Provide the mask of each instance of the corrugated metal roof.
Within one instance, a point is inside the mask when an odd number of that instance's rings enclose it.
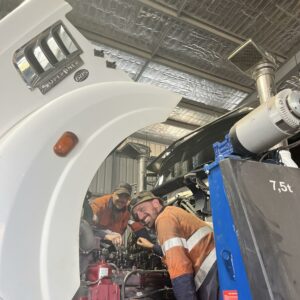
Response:
[[[191,110],[179,107],[176,107],[171,114],[170,117],[171,118],[178,121],[182,121],[188,123],[198,126],[202,126],[216,119],[216,117],[209,114],[208,114],[192,111]]]
[[[186,98],[199,102],[230,110],[235,108],[247,95],[246,93],[218,84],[208,80],[197,77],[157,63],[149,63],[144,70],[141,76],[138,80],[139,82],[152,84],[178,93]],[[117,67],[125,71],[134,80],[141,70],[146,61],[138,56],[131,55],[122,51],[103,45],[95,44],[95,48],[99,50],[103,50],[108,59],[116,62]]]
[[[287,0],[276,1],[272,0],[233,0],[229,1],[223,0],[203,0],[199,1],[195,0],[187,0],[181,13],[199,20],[204,21],[224,31],[245,39],[251,38],[268,50],[284,56],[288,56],[290,51],[296,44],[300,42],[300,2]],[[181,7],[183,1],[177,0],[155,0],[157,2],[177,10]]]
[[[111,61],[112,61],[116,62],[117,68],[119,68],[126,72],[130,77],[134,80],[139,72],[141,71],[143,67],[146,62],[146,60],[134,55],[106,46],[102,44],[101,45],[99,44],[93,43],[95,47],[96,50],[103,50],[104,52],[105,57]]]
[[[244,85],[251,86],[253,82],[242,74],[238,74],[233,66],[226,59],[229,54],[236,48],[237,44],[220,37],[213,35],[206,31],[191,26],[179,20],[170,17],[161,12],[148,7],[135,0],[104,0],[100,1],[90,0],[83,1],[73,0],[68,0],[75,10],[68,16],[76,26],[100,35],[107,36],[151,53],[157,48],[156,55],[164,57],[172,57],[175,61],[179,61],[184,64],[207,71],[211,74],[235,81]]]
[[[186,73],[178,71],[172,68],[154,63],[149,63],[139,80],[139,82],[148,83],[162,87],[178,93],[187,98],[195,101],[230,110],[235,108],[247,95],[246,93],[206,80]]]

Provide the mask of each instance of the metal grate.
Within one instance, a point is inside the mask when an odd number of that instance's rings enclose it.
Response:
[[[79,46],[64,26],[61,21],[60,21],[39,34],[15,52],[13,58],[14,65],[19,72],[29,89],[39,88],[43,94],[47,93],[48,91],[76,69],[84,63],[79,56],[82,52]]]

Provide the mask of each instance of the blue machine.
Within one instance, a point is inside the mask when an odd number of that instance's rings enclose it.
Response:
[[[224,142],[214,144],[216,159],[212,164],[204,166],[207,174],[208,174],[214,229],[221,295],[221,299],[227,300],[274,299],[300,299],[300,252],[299,232],[300,226],[300,205],[299,196],[300,169],[290,168],[279,165],[247,160],[231,155],[234,151],[228,135]]]
[[[214,144],[215,162],[205,166],[205,170],[208,175],[210,196],[213,220],[221,295],[221,299],[228,300],[248,300],[252,299],[263,300],[269,299],[296,300],[300,299],[300,241],[299,237],[300,223],[300,171],[292,160],[286,144],[281,141],[300,131],[300,92],[287,89],[283,90],[276,94],[275,71],[277,66],[274,58],[250,39],[234,51],[228,58],[242,72],[255,80],[259,99],[261,104],[233,126],[223,142]],[[276,145],[276,157],[273,164],[263,162],[270,149]]]
[[[236,233],[236,230],[231,213],[226,194],[219,164],[223,159],[230,156],[233,150],[228,135],[226,135],[225,142],[214,144],[216,159],[212,164],[205,166],[205,170],[208,174],[210,190],[211,207],[213,215],[214,232],[216,247],[218,269],[221,294],[225,300],[227,295],[228,300],[237,298],[237,296],[241,299],[252,299],[249,284],[247,278],[246,272],[240,250]]]

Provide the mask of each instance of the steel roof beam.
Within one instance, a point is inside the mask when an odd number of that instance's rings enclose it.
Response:
[[[276,84],[280,84],[290,78],[291,76],[299,73],[300,53],[300,51],[298,51],[286,62],[279,68],[275,74],[275,82]]]
[[[171,29],[171,27],[164,25],[164,29],[161,34],[160,38],[155,48],[151,53],[151,58],[147,61],[146,61],[144,65],[138,74],[136,75],[135,80],[136,81],[138,81],[148,66],[149,64],[153,59],[153,58],[157,53],[162,43],[165,39],[167,35]],[[183,9],[186,4],[187,0],[185,0],[182,4],[181,6],[176,13],[176,16],[179,17]]]
[[[193,131],[194,130],[199,127],[200,127],[200,126],[184,122],[172,119],[173,118],[169,118],[164,122],[162,123],[165,124],[176,127],[189,130]]]
[[[198,112],[208,114],[217,117],[219,117],[229,112],[228,110],[212,106],[199,102],[198,102],[184,98],[178,103],[178,105],[176,106]]]
[[[144,133],[138,132],[136,132],[129,137],[131,137],[147,141],[150,141],[155,143],[167,145],[168,146],[173,143],[176,139],[177,138],[172,139],[160,136],[156,136]]]
[[[248,93],[252,93],[253,89],[226,79],[207,73],[206,71],[200,70],[184,64],[182,64],[177,61],[161,57],[157,55],[152,58],[151,56],[151,52],[146,51],[132,46],[103,35],[96,32],[92,32],[81,27],[76,25],[76,21],[73,21],[73,25],[88,39],[92,41],[104,44],[108,46],[140,57],[153,62],[164,65],[189,74],[229,87],[238,90]]]

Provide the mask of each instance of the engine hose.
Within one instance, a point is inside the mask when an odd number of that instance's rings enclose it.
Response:
[[[117,272],[119,272],[119,269],[116,264],[112,263],[109,262],[108,264],[113,267],[114,267]]]
[[[101,279],[97,279],[96,281],[86,281],[86,285],[88,286],[98,284],[101,280],[103,278],[99,278]]]

